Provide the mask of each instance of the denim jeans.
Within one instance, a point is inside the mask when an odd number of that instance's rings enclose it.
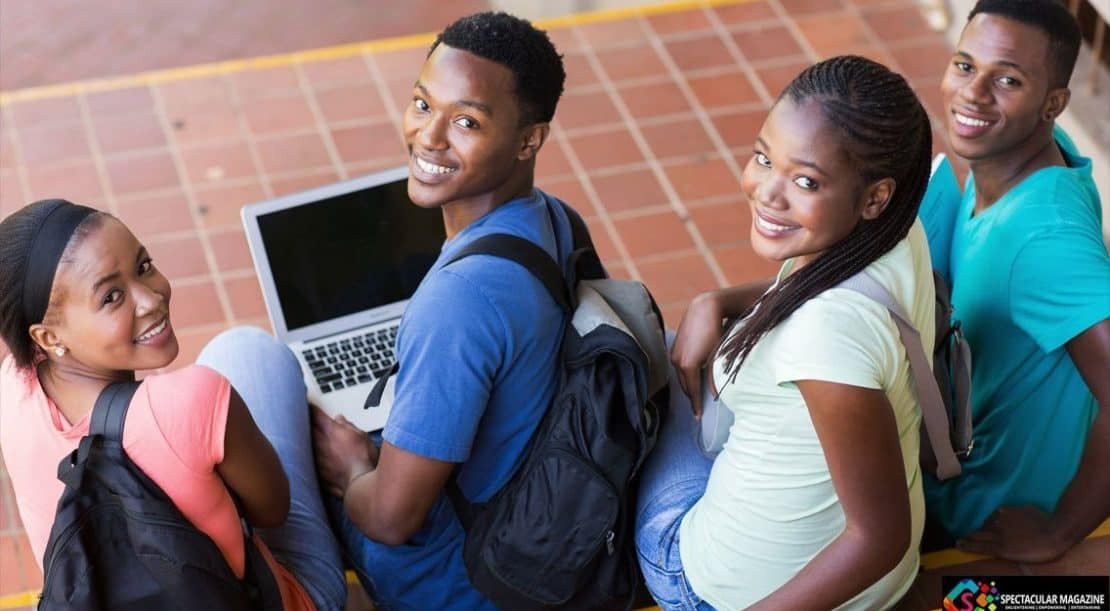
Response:
[[[238,327],[220,334],[203,349],[196,362],[224,375],[244,401],[256,424],[275,449],[289,481],[291,502],[288,516],[283,526],[256,530],[275,558],[296,577],[320,611],[342,611],[346,602],[346,583],[338,544],[329,526],[316,476],[305,387],[299,363],[289,349],[260,328]]]
[[[694,436],[695,422],[688,399],[672,373],[669,412],[663,422],[656,445],[643,469],[636,512],[635,540],[639,561],[648,589],[664,611],[704,611],[713,609],[695,593],[686,578],[679,552],[679,527],[685,514],[704,493],[712,463],[697,447]]]

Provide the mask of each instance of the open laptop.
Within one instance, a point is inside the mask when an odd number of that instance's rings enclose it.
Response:
[[[310,401],[333,417],[340,414],[367,432],[383,428],[392,404],[392,380],[387,385],[379,407],[366,409],[363,404],[376,379],[388,373],[395,360],[393,351],[399,322],[407,302],[438,255],[446,237],[440,209],[424,209],[412,204],[407,195],[407,166],[246,206],[241,213],[250,250],[275,335],[292,349],[301,364]]]

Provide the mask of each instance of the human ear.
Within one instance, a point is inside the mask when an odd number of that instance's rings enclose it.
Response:
[[[519,160],[524,161],[535,157],[535,156],[542,147],[550,133],[550,124],[545,122],[534,124],[526,128],[522,134],[521,145],[517,156]]]
[[[63,345],[56,332],[45,324],[39,323],[30,326],[28,331],[31,338],[35,345],[45,352],[50,353],[58,346]]]
[[[883,212],[889,203],[894,193],[896,185],[894,179],[888,177],[872,183],[867,189],[865,193],[865,199],[863,208],[861,212],[861,217],[865,220],[873,220],[879,217]]]
[[[1066,108],[1070,100],[1070,89],[1066,88],[1059,88],[1048,91],[1042,112],[1042,119],[1047,122],[1051,122],[1061,115]]]

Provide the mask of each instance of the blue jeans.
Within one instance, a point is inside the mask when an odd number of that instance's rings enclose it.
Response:
[[[672,373],[669,412],[663,422],[656,445],[643,468],[636,513],[635,540],[639,561],[648,589],[663,611],[711,611],[712,607],[695,593],[686,578],[679,552],[679,527],[684,516],[705,491],[712,463],[697,447],[694,437],[695,422],[689,401]]]
[[[288,516],[284,524],[275,528],[256,530],[275,558],[296,577],[320,611],[342,611],[346,602],[346,582],[338,544],[330,529],[316,476],[305,387],[300,366],[288,348],[260,329],[251,327],[239,327],[221,333],[202,350],[196,362],[217,371],[227,378],[244,401],[256,424],[275,449],[289,481],[291,502]]]

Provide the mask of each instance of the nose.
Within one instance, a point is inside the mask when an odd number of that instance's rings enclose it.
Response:
[[[773,172],[767,172],[760,179],[752,193],[757,203],[764,207],[781,209],[785,207],[782,195],[782,185],[783,181]]]
[[[969,79],[959,91],[960,95],[966,102],[974,104],[987,104],[991,101],[990,76],[983,74],[976,74],[973,78]]]
[[[416,126],[415,141],[418,146],[426,150],[440,150],[446,148],[446,118],[435,114],[431,114],[425,118],[421,123]]]
[[[160,309],[165,298],[160,292],[142,282],[138,282],[134,290],[133,295],[136,306],[136,316],[141,317],[145,316]]]

